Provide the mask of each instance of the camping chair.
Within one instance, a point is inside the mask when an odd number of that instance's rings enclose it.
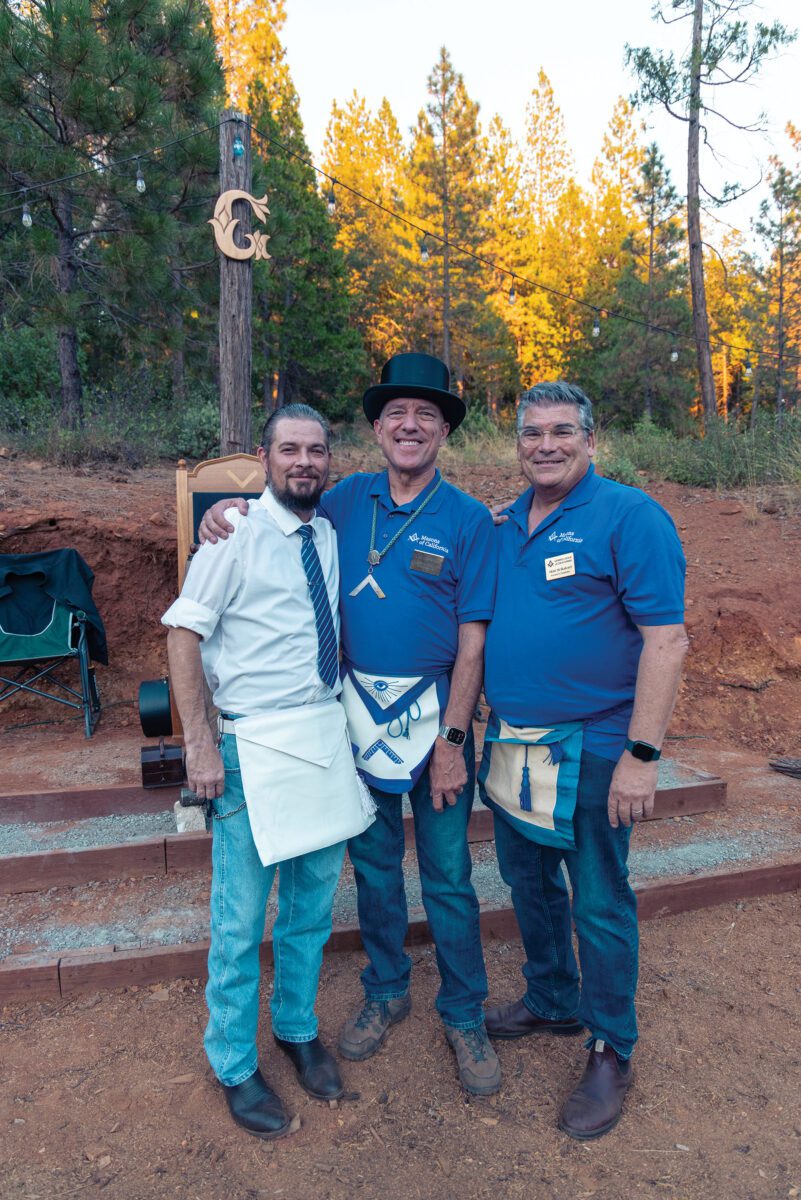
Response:
[[[37,633],[10,633],[0,625],[0,703],[21,690],[83,712],[85,737],[91,737],[100,716],[100,704],[94,669],[89,664],[90,660],[87,633],[87,615],[82,611],[73,611],[58,600],[53,600],[48,621]],[[77,658],[80,675],[80,692],[68,685],[54,673],[67,661]],[[45,683],[53,685],[58,691],[46,691],[40,686]],[[9,576],[12,581],[23,577]]]
[[[189,471],[184,459],[178,461],[176,473],[177,543],[178,559],[178,588],[182,586],[188,565],[192,545],[197,542],[199,524],[205,510],[217,501],[230,496],[242,496],[248,499],[258,498],[263,492],[265,484],[265,473],[256,455],[240,453],[202,462]]]

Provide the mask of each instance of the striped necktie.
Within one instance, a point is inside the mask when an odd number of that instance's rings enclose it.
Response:
[[[339,671],[337,638],[321,564],[313,539],[313,531],[310,523],[300,525],[297,531],[302,540],[301,549],[301,558],[308,583],[314,611],[318,643],[317,665],[319,674],[324,683],[333,689],[336,684]]]

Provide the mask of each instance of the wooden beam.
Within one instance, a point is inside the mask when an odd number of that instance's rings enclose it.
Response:
[[[116,951],[109,948],[56,954],[12,955],[0,964],[0,1002],[42,1000],[62,995],[165,981],[181,977],[205,978],[208,942],[202,942]],[[637,885],[639,921],[674,915],[737,900],[801,890],[801,860],[788,863]],[[483,939],[518,940],[519,932],[513,908],[483,905],[479,914]],[[362,944],[357,925],[334,926],[327,948],[327,953],[359,950]],[[413,945],[431,941],[426,916],[418,913],[410,919],[407,943]],[[262,946],[262,961],[269,963],[273,952],[269,938]]]
[[[0,824],[72,820],[118,814],[161,812],[171,809],[180,796],[180,786],[149,789],[139,786],[115,785],[92,788],[46,791],[23,794],[17,793],[0,795]]]
[[[2,870],[0,874],[0,894],[8,894],[44,890],[55,887],[72,887],[87,883],[117,878],[162,875],[166,872],[164,837],[155,837],[119,844],[75,850],[66,849],[1,858]]]
[[[14,1002],[38,1001],[56,998],[60,995],[58,970],[60,957],[59,953],[41,952],[26,954],[12,954],[0,962],[0,1006]]]
[[[737,900],[748,899],[763,895],[787,893],[801,889],[801,861],[662,881],[651,881],[635,886],[638,902],[638,919],[643,921],[662,916],[676,915]]]

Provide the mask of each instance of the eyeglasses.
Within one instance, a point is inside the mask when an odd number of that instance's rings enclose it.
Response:
[[[573,438],[578,434],[584,432],[581,428],[573,425],[558,425],[552,428],[544,430],[533,426],[526,426],[519,433],[519,440],[525,445],[539,445],[547,435],[558,441],[565,442]]]

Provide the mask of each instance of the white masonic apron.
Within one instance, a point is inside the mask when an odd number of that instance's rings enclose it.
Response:
[[[356,766],[369,785],[385,792],[400,794],[408,791],[417,781],[425,769],[437,736],[449,695],[448,675],[404,677],[393,675],[377,675],[343,664],[342,679],[342,702],[345,709]]]
[[[343,707],[336,698],[323,702],[228,721],[235,733],[243,787],[252,834],[260,860],[266,866],[332,845],[362,833],[375,819],[375,803],[355,770]]]

